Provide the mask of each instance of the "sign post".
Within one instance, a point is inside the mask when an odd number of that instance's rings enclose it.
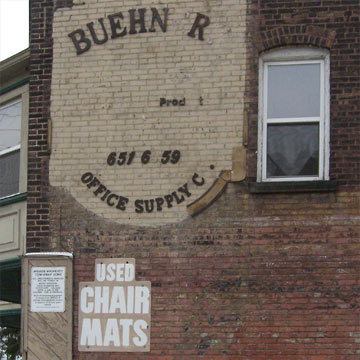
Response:
[[[22,319],[21,350],[27,360],[44,359],[51,360],[56,359],[69,360],[73,359],[72,352],[73,306],[73,257],[72,253],[58,252],[39,253],[28,253],[23,257],[22,264],[22,308],[21,315]]]

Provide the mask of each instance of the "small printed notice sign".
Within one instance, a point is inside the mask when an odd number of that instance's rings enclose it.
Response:
[[[31,281],[30,308],[31,312],[65,312],[65,267],[32,267],[31,272]]]

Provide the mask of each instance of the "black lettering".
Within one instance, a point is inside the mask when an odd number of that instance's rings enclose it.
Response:
[[[125,197],[121,196],[119,196],[119,200],[117,205],[116,206],[117,209],[124,211],[126,210],[126,205],[129,201],[129,199]]]
[[[156,8],[151,8],[152,14],[152,19],[151,26],[149,30],[149,32],[155,32],[155,28],[154,25],[155,25],[155,21],[157,22],[163,32],[166,32],[167,28],[167,22],[168,12],[168,8],[163,8],[164,18],[164,20],[162,20]]]
[[[100,184],[98,188],[93,192],[95,196],[96,196],[101,193],[102,193],[106,190],[108,189],[102,184]]]
[[[93,178],[94,177],[92,173],[90,172],[86,172],[88,173],[83,174],[81,178],[81,181],[86,184],[86,183],[90,182]]]
[[[138,213],[143,213],[144,211],[143,204],[143,200],[135,200],[135,212]]]
[[[180,199],[175,191],[170,194],[175,198],[177,204],[178,204],[182,203],[185,199],[183,195],[181,195]]]
[[[103,39],[101,40],[99,40],[94,29],[94,22],[91,22],[87,24],[87,26],[90,32],[93,39],[94,43],[100,45],[106,43],[108,40],[108,35],[105,28],[103,21],[104,20],[103,18],[99,18],[98,21],[100,24],[102,28],[103,32]]]
[[[120,12],[113,14],[108,16],[109,21],[111,26],[111,32],[112,30],[111,38],[114,39],[116,38],[125,36],[127,34],[127,30],[126,27],[119,33],[117,32],[118,28],[120,31],[121,27],[120,20],[115,21],[116,18],[122,19],[123,20],[124,18],[122,13]]]
[[[136,24],[138,24],[140,25],[140,29],[139,33],[143,33],[147,32],[147,29],[145,27],[145,15],[146,9],[144,8],[140,8],[142,9],[138,9],[139,15],[140,17],[137,19],[135,19],[135,14],[136,10],[134,9],[128,10],[130,17],[130,29],[129,34],[135,34],[137,33],[136,28]]]
[[[200,186],[204,185],[205,181],[204,177],[203,179],[202,177],[200,181],[197,180],[198,177],[199,179],[199,175],[196,173],[195,172],[192,178],[193,183],[198,186]]]
[[[166,103],[166,99],[164,98],[160,98],[160,106],[162,106]]]
[[[145,207],[146,212],[150,212],[149,213],[153,212],[154,208],[154,200],[152,199],[150,200],[144,200],[145,206]]]
[[[178,105],[178,100],[176,99],[175,98],[172,102],[172,103],[174,106]]]
[[[191,194],[188,190],[188,186],[186,182],[183,186],[178,188],[178,190],[179,192],[184,194],[188,197],[192,196],[191,195]]]
[[[114,197],[117,201],[119,197],[119,196],[115,194],[112,194],[108,196],[107,200],[107,204],[110,206],[114,206],[115,204],[115,202],[111,202],[111,201]]]
[[[164,197],[167,204],[167,207],[169,208],[173,207],[172,206],[171,202],[172,203],[174,199],[172,195],[165,195],[165,197]]]
[[[75,47],[77,54],[78,55],[79,55],[88,51],[91,47],[91,41],[87,38],[85,37],[85,33],[83,29],[78,29],[68,34],[68,35],[71,39]],[[82,47],[80,44],[84,44],[86,45]]]
[[[159,197],[160,198],[156,198],[155,201],[157,205],[157,211],[162,211],[162,206],[164,203],[164,202],[163,198]]]
[[[106,190],[105,194],[100,198],[102,199],[100,200],[105,201],[106,197],[112,192],[110,190]]]
[[[89,184],[86,186],[89,188],[94,187],[100,185],[100,182],[95,176],[90,183],[89,181]]]
[[[188,36],[195,38],[195,33],[198,28],[198,36],[199,40],[204,40],[203,36],[204,32],[204,28],[208,26],[210,23],[210,18],[207,16],[200,13],[197,13],[197,16],[189,33],[188,32]]]
[[[183,98],[183,99],[179,101],[179,105],[181,106],[185,106],[185,98]]]

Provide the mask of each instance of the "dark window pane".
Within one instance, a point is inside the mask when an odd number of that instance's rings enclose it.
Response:
[[[19,191],[19,179],[20,157],[20,151],[15,151],[10,153],[0,156],[0,197],[3,197],[18,193]]]
[[[267,177],[319,176],[319,124],[289,124],[283,125],[277,124],[275,125],[269,125],[267,129]]]

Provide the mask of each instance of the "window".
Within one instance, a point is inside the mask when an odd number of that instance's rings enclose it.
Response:
[[[0,107],[0,197],[8,196],[19,192],[19,181],[20,159],[21,126],[21,99],[18,99],[10,103]]]
[[[0,97],[0,199],[9,196],[26,191],[26,163],[27,121],[27,86],[11,91]]]
[[[307,48],[286,48],[269,52],[260,57],[259,70],[259,128],[258,181],[295,181],[328,180],[329,142],[329,58],[327,50]]]

